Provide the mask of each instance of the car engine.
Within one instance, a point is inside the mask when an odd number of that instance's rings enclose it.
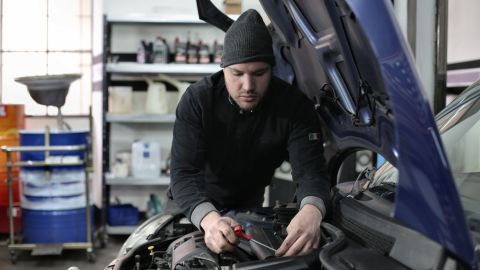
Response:
[[[141,228],[129,238],[120,252],[119,257],[112,261],[105,269],[112,270],[148,270],[152,269],[161,270],[171,269],[176,270],[219,269],[280,269],[282,265],[299,265],[306,266],[305,263],[314,265],[319,263],[318,252],[314,252],[310,255],[287,258],[275,257],[274,252],[252,242],[241,239],[237,248],[232,252],[227,252],[216,254],[210,251],[204,242],[203,233],[199,231],[182,215],[161,216],[161,224],[155,224],[159,227],[152,233],[140,234]],[[250,234],[254,239],[275,249],[279,247],[286,235],[286,227],[298,210],[295,204],[289,204],[270,208],[261,208],[250,212],[226,213],[241,223],[246,233]],[[145,241],[137,240],[130,247],[129,240],[140,237],[144,237]]]
[[[435,244],[419,235],[392,222],[383,216],[372,212],[370,208],[364,209],[362,203],[374,202],[375,192],[370,192],[366,195],[360,192],[355,196],[351,196],[351,191],[356,182],[337,185],[334,194],[332,216],[327,216],[321,225],[321,241],[318,248],[305,255],[300,256],[282,257],[275,256],[273,251],[260,245],[241,239],[235,251],[216,254],[208,249],[204,241],[203,234],[181,214],[166,214],[153,217],[141,225],[127,240],[122,247],[117,257],[104,269],[109,270],[220,270],[240,270],[263,269],[279,270],[314,269],[336,270],[341,269],[393,269],[397,270],[416,269],[415,265],[422,261],[416,259],[408,260],[391,251],[394,245],[408,245],[401,247],[428,253],[428,258],[435,257],[436,251]],[[249,212],[230,212],[222,214],[232,217],[241,224],[244,231],[259,242],[275,249],[279,247],[285,238],[287,226],[298,211],[297,204],[286,204],[273,207],[255,209]],[[387,227],[392,228],[396,226],[399,235],[383,235],[382,230]],[[402,241],[409,234],[416,242],[412,247],[409,242]],[[373,197],[366,201],[366,196]],[[332,221],[334,225],[327,222]]]

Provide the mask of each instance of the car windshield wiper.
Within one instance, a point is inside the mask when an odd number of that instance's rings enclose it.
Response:
[[[347,197],[352,197],[352,198],[364,191],[367,190],[370,184],[373,180],[375,173],[377,169],[375,167],[371,168],[367,168],[362,171],[358,176],[355,181],[350,192],[348,193]]]

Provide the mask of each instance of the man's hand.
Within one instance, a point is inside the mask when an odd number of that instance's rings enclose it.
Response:
[[[320,225],[322,221],[322,215],[318,208],[314,205],[306,204],[302,208],[291,221],[287,228],[288,235],[279,248],[277,249],[276,256],[285,256],[304,255],[314,248],[318,247],[320,240]]]
[[[200,224],[204,231],[204,237],[207,247],[213,252],[218,254],[224,251],[233,251],[239,240],[237,236],[234,232],[232,228],[240,224],[231,218],[227,217],[223,217],[218,213],[213,211],[207,214],[202,220]]]

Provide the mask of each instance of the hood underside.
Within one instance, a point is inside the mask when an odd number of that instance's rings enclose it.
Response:
[[[262,0],[261,4],[271,21],[270,27],[276,56],[275,75],[295,85],[314,101],[318,112],[326,128],[327,161],[336,162],[335,158],[353,149],[368,149],[381,155],[399,170],[399,179],[396,193],[394,218],[441,244],[467,263],[473,265],[475,261],[474,251],[454,182],[434,119],[417,74],[413,58],[394,18],[391,2],[386,0],[370,1],[344,0],[302,1],[288,0]],[[229,21],[217,14],[212,21],[224,30],[228,29]]]
[[[265,10],[271,19],[281,55],[292,66],[295,84],[317,103],[318,112],[328,128],[330,139],[336,153],[356,148],[368,149],[380,154],[399,169],[399,181],[396,194],[394,217],[404,224],[420,232],[441,244],[471,265],[475,262],[473,249],[454,182],[428,102],[423,93],[411,54],[396,23],[390,1],[369,1],[368,5],[361,1],[348,0],[326,1],[285,1],[262,1]]]

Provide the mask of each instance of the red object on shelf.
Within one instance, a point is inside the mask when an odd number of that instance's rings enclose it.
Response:
[[[0,171],[0,206],[8,206],[8,188],[7,175],[7,171]],[[14,167],[13,170],[12,186],[13,194],[13,202],[15,203],[19,203],[20,201],[19,180],[19,172],[18,167]]]
[[[9,231],[8,207],[8,205],[0,205],[0,233],[8,233]],[[22,224],[21,212],[20,203],[14,203],[14,220],[13,218],[14,224],[14,232],[16,232],[20,231]]]

